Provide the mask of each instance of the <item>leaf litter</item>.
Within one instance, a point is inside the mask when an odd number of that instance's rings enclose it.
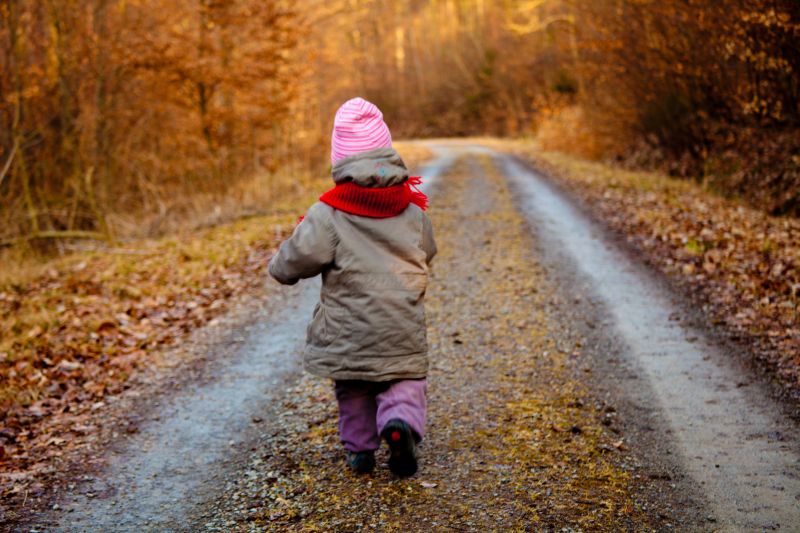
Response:
[[[296,214],[252,218],[199,232],[184,238],[170,238],[129,244],[140,254],[99,251],[51,261],[44,273],[0,284],[0,376],[0,498],[8,503],[28,494],[33,498],[43,493],[43,475],[63,466],[63,459],[96,437],[97,430],[111,421],[104,413],[110,400],[129,387],[133,377],[152,366],[169,366],[174,363],[164,359],[166,350],[186,338],[190,332],[213,321],[227,311],[230,302],[265,285],[265,266],[281,236],[292,229]]]

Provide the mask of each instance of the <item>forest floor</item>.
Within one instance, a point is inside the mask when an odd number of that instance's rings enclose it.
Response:
[[[56,452],[44,456],[23,444],[35,441],[49,415],[32,413],[42,403],[25,406],[26,427],[5,429],[13,447],[3,464],[3,529],[158,531],[323,531],[540,530],[607,531],[779,529],[798,527],[797,428],[784,406],[771,398],[769,388],[707,324],[691,304],[627,253],[628,247],[574,209],[570,200],[513,159],[462,143],[427,144],[438,158],[431,171],[433,218],[440,250],[433,269],[428,298],[431,357],[429,434],[421,448],[421,471],[411,480],[394,480],[382,465],[373,476],[356,476],[346,471],[335,428],[335,404],[329,384],[300,374],[296,358],[319,286],[313,281],[286,290],[258,285],[269,252],[292,225],[288,214],[267,223],[274,230],[246,244],[234,277],[241,287],[219,295],[179,291],[160,305],[178,310],[145,316],[147,329],[173,328],[175,341],[137,346],[143,360],[119,389],[105,388],[65,433],[52,432],[41,445]],[[93,340],[112,343],[143,327],[140,316],[132,326],[118,318],[91,330]],[[217,312],[183,325],[195,308],[209,309],[215,300]],[[58,415],[69,417],[76,400],[65,394]],[[125,275],[111,269],[101,287]],[[192,290],[201,291],[207,278],[197,277]],[[101,354],[98,373],[110,374]],[[76,388],[92,391],[83,377]],[[57,384],[60,375],[41,374]]]

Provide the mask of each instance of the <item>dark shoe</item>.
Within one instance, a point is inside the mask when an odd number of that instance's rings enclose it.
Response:
[[[347,464],[350,469],[357,473],[369,473],[373,471],[375,466],[375,462],[374,451],[351,452],[347,451]]]
[[[409,477],[415,474],[418,466],[416,456],[415,436],[406,422],[398,419],[393,419],[388,422],[380,435],[386,440],[390,450],[389,467],[391,471],[400,477]]]

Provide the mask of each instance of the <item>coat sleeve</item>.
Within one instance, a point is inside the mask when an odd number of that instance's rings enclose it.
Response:
[[[434,237],[432,224],[430,218],[424,212],[422,213],[423,219],[423,230],[422,247],[426,254],[426,261],[429,266],[437,252],[437,248]]]
[[[303,279],[315,276],[334,260],[337,239],[331,223],[323,209],[322,204],[315,204],[309,210],[303,221],[298,224],[290,238],[283,242],[278,251],[271,260],[268,267],[269,273],[274,279],[283,284],[292,285]]]

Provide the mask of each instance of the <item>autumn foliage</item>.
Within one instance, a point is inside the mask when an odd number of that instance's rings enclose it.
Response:
[[[299,37],[292,12],[281,1],[223,2],[209,0],[131,1],[93,0],[24,1],[13,0],[0,3],[0,162],[0,239],[82,236],[100,238],[158,230],[162,218],[181,215],[180,196],[223,194],[241,178],[277,165],[286,159],[284,122],[293,91],[288,53]],[[161,215],[140,220],[140,214]]]
[[[741,197],[774,214],[800,214],[800,3],[793,1],[734,0],[722,2],[710,0],[630,1],[519,0],[499,2],[472,0],[428,2],[374,2],[352,1],[326,36],[323,55],[332,58],[318,66],[319,73],[335,71],[344,90],[330,92],[337,98],[359,91],[379,103],[391,118],[396,131],[408,136],[498,135],[502,136],[539,135],[546,148],[558,148],[594,158],[613,158],[637,166],[660,166],[675,175],[695,178],[719,192]]]
[[[31,482],[61,450],[65,434],[77,439],[106,399],[118,394],[157,354],[223,313],[230,302],[261,286],[267,259],[302,211],[329,183],[327,154],[333,114],[342,101],[360,94],[380,105],[396,139],[477,135],[535,139],[535,143],[502,143],[541,163],[610,227],[622,233],[647,259],[700,295],[713,322],[750,346],[783,383],[800,388],[800,263],[798,247],[800,204],[800,0],[0,0],[0,453],[3,469],[24,471]],[[27,498],[27,487],[7,477],[0,496]],[[619,166],[665,170],[682,181],[620,171]],[[422,157],[408,144],[399,149],[413,168]],[[557,152],[616,164],[580,162]],[[28,260],[11,267],[11,256]]]
[[[593,157],[612,157],[636,165],[661,165],[677,175],[693,177],[724,193],[741,196],[775,214],[799,212],[800,93],[798,85],[800,4],[791,0],[738,0],[727,2],[704,0],[577,2],[573,0],[449,0],[422,2],[375,0],[262,0],[132,0],[48,1],[5,0],[0,11],[0,245],[27,243],[40,247],[63,237],[104,239],[161,232],[198,213],[259,206],[287,190],[276,184],[288,175],[322,174],[330,117],[341,100],[359,93],[382,106],[397,136],[448,136],[468,134],[540,135],[546,147],[568,149]]]

